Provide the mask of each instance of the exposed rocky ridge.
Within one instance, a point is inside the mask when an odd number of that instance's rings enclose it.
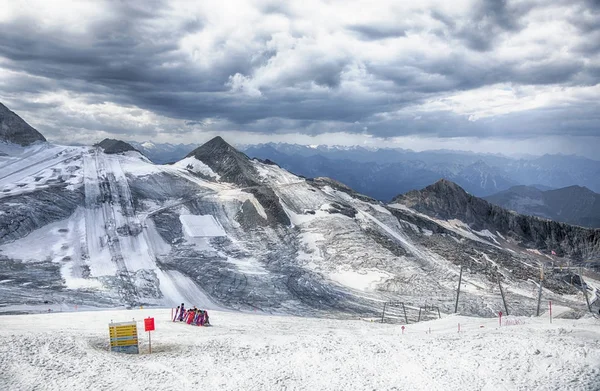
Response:
[[[452,182],[443,179],[419,191],[412,191],[396,197],[393,201],[430,216],[444,220],[458,219],[479,231],[486,229],[516,239],[523,246],[540,249],[548,253],[554,251],[560,256],[564,255],[579,260],[586,260],[593,257],[597,258],[600,254],[600,229],[589,229],[534,217],[521,215],[492,204],[480,198],[475,197],[467,193],[459,186]]]
[[[17,144],[22,146],[26,146],[38,141],[46,142],[46,140],[44,136],[28,124],[16,114],[0,103],[0,141],[2,141]]]
[[[63,186],[40,190],[32,194],[0,198],[0,209],[3,213],[0,214],[0,244],[7,243],[26,236],[33,231],[46,225],[65,218],[71,215],[79,205],[83,203],[84,195],[80,188],[78,191],[69,191]]]
[[[194,157],[209,166],[215,173],[219,174],[222,180],[242,186],[257,186],[260,182],[258,173],[252,164],[248,156],[234,148],[226,142],[221,137],[217,136],[201,146],[189,153],[186,157]]]
[[[327,177],[319,177],[307,179],[320,188],[323,188],[327,186],[343,192],[360,199],[369,202],[378,203],[380,202],[373,198],[359,193],[343,183],[331,178]]]
[[[106,138],[96,145],[102,148],[106,154],[114,154],[126,152],[131,151],[140,152],[128,143],[120,140]]]
[[[248,156],[233,147],[220,137],[218,136],[192,151],[187,157],[193,157],[207,165],[216,173],[220,176],[221,180],[235,184],[243,187],[243,190],[254,195],[259,203],[266,209],[272,212],[267,215],[267,219],[270,224],[282,224],[289,225],[290,222],[274,191],[264,184],[257,170]]]
[[[582,186],[571,186],[559,189],[541,190],[531,186],[517,186],[488,197],[483,198],[494,204],[523,214],[541,217],[570,224],[596,228],[600,228],[600,195]]]

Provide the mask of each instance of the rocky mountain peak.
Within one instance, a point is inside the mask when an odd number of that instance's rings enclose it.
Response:
[[[189,153],[186,157],[193,157],[207,165],[215,172],[220,175],[222,180],[244,186],[256,186],[259,182],[259,176],[249,157],[236,149],[225,141],[222,137],[217,136]]]
[[[139,152],[130,144],[120,140],[106,138],[96,145],[102,148],[106,154],[115,154],[130,151],[134,151]]]
[[[425,188],[430,191],[437,192],[441,192],[447,194],[448,192],[461,194],[468,194],[463,188],[454,182],[444,178]]]
[[[22,146],[26,146],[38,141],[46,142],[46,140],[42,134],[28,124],[21,118],[1,103],[0,104],[0,141],[2,141],[17,144]]]
[[[420,190],[414,190],[402,195],[395,197],[392,202],[401,203],[420,212],[435,216],[443,219],[452,218],[458,214],[462,215],[464,214],[468,204],[472,203],[475,199],[487,204],[487,202],[476,198],[468,194],[465,190],[455,183],[446,179],[440,179],[435,183]]]

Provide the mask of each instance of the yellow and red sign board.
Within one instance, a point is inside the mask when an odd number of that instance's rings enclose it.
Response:
[[[121,322],[119,323],[109,323],[109,329],[110,343],[111,351],[134,354],[139,354],[138,338],[137,331],[137,326],[136,322]]]

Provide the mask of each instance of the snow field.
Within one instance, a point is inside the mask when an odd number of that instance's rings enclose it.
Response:
[[[104,390],[125,389],[198,390],[268,390],[272,389],[367,390],[597,390],[600,383],[600,325],[597,319],[564,320],[556,319],[550,325],[547,318],[514,318],[509,326],[497,328],[497,320],[452,316],[433,321],[407,325],[403,336],[401,327],[362,320],[336,320],[210,311],[212,327],[195,327],[169,321],[171,309],[147,309],[49,314],[0,317],[0,390]],[[133,320],[138,321],[138,332],[141,343],[140,355],[108,353],[108,323]],[[148,355],[147,334],[143,332],[142,318],[155,316],[157,329],[152,336],[153,353]],[[457,332],[458,322],[462,332]]]
[[[194,157],[188,157],[174,164],[174,166],[179,168],[188,170],[192,172],[201,174],[206,176],[215,178],[216,180],[220,180],[220,175],[216,174],[209,166]]]
[[[180,215],[179,219],[188,237],[215,237],[226,236],[226,233],[220,225],[212,215]]]

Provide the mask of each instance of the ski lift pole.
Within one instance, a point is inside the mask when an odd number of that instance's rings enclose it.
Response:
[[[459,280],[457,292],[455,307],[455,313],[457,313],[458,308],[458,304],[459,300],[460,290],[462,278],[463,269],[463,265],[461,264],[460,272],[459,276]]]
[[[539,316],[540,312],[541,300],[542,293],[543,275],[543,266],[541,266],[540,277],[539,289],[538,296],[538,300],[537,307],[536,316]]]
[[[381,323],[384,323],[384,319],[386,306],[387,302],[384,302],[383,310],[382,314]]]
[[[587,293],[587,289],[585,286],[581,269],[580,267],[580,274],[579,274],[581,286],[585,297],[589,312],[593,312],[592,309]]]
[[[500,291],[504,306],[506,315],[507,317],[509,314],[509,313],[506,301],[505,296],[501,283],[500,278],[500,274],[498,274],[498,283]]]

